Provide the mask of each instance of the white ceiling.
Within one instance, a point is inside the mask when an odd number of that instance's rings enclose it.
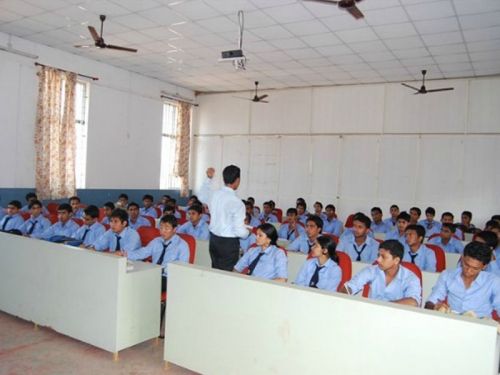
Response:
[[[420,69],[428,69],[428,79],[466,77],[500,74],[500,0],[365,0],[358,4],[366,19],[357,20],[335,6],[294,0],[0,0],[0,31],[64,50],[198,91],[226,91],[252,89],[254,80],[260,80],[262,88],[272,88],[405,81],[420,79]],[[72,45],[91,43],[87,25],[99,28],[99,14],[106,14],[108,18],[104,26],[104,38],[107,43],[140,49],[137,54],[97,49],[76,49]],[[238,10],[245,10],[245,31],[243,39],[243,49],[248,59],[246,71],[236,71],[230,63],[217,63],[221,51],[238,48]]]

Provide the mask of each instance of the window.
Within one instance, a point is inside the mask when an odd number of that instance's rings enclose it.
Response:
[[[75,117],[76,145],[75,166],[76,188],[79,189],[85,188],[86,184],[86,171],[87,149],[87,130],[88,108],[88,101],[89,97],[88,92],[88,82],[78,81],[76,85],[75,100]]]
[[[169,102],[165,102],[163,108],[162,140],[161,151],[160,189],[180,189],[180,179],[174,175],[176,145],[177,123],[178,109],[176,104]]]

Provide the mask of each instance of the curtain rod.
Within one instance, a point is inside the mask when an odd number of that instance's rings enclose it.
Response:
[[[196,107],[200,106],[199,105],[188,99],[186,99],[179,97],[171,95],[162,94],[161,97],[161,98],[173,100],[185,103],[190,104]]]
[[[73,73],[78,75],[78,76],[90,79],[95,81],[99,79],[98,77],[95,77],[82,74],[58,68],[43,64],[36,62],[35,61],[34,65],[39,66],[45,67],[49,67],[60,71]]]

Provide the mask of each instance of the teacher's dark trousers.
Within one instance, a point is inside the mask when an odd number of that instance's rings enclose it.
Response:
[[[238,260],[239,256],[239,239],[237,238],[220,237],[210,232],[209,248],[212,264],[212,268],[223,270],[232,271]]]

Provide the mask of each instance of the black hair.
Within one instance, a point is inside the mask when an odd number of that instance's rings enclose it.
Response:
[[[107,202],[102,206],[105,207],[110,208],[111,210],[115,209],[115,206],[113,202]]]
[[[132,202],[128,204],[127,208],[130,209],[132,207],[136,207],[138,209],[141,207],[137,204],[139,203],[133,202]]]
[[[407,232],[410,230],[411,230],[415,231],[418,237],[422,237],[422,243],[425,236],[425,232],[426,234],[425,228],[421,225],[415,224],[411,224],[407,226],[405,232]]]
[[[492,229],[500,229],[500,222],[495,220],[490,220],[486,222],[485,227],[488,227]]]
[[[241,172],[240,168],[234,165],[230,165],[226,167],[225,167],[223,171],[223,180],[225,185],[233,184],[240,176]]]
[[[117,218],[121,221],[119,222],[124,222],[124,221],[128,223],[128,214],[124,209],[118,208],[116,209],[114,209],[111,214],[111,218]]]
[[[25,200],[28,201],[33,198],[36,199],[38,199],[37,194],[33,192],[30,192],[25,195]]]
[[[276,205],[276,204],[273,200],[269,200],[268,202],[272,209],[275,209]]]
[[[149,194],[145,194],[142,198],[143,201],[146,200],[154,201],[154,197],[153,196]]]
[[[310,221],[314,222],[316,226],[320,228],[320,232],[322,232],[323,226],[323,220],[317,215],[308,215],[306,222],[306,223]]]
[[[452,220],[454,219],[454,215],[450,212],[443,212],[441,216],[441,218],[442,220],[444,216],[449,216],[453,219]]]
[[[433,216],[437,215],[436,214],[435,209],[432,207],[427,207],[425,211],[425,214],[431,214]]]
[[[474,238],[480,238],[493,250],[497,247],[498,243],[498,237],[495,232],[489,231],[484,231],[477,233]]]
[[[167,204],[164,206],[163,213],[169,212],[167,211],[175,212],[176,209],[174,205],[168,204]]]
[[[301,203],[302,203],[306,204],[305,200],[301,197],[300,197],[296,199],[296,204],[300,202]]]
[[[37,206],[43,207],[42,203],[40,202],[42,201],[36,200],[35,200],[31,202],[28,207],[29,209],[33,209],[31,208],[35,205],[39,205]]]
[[[370,228],[372,222],[370,218],[364,214],[360,212],[357,213],[353,215],[353,222],[356,221],[358,221],[362,223],[366,228]]]
[[[170,223],[173,228],[177,227],[178,223],[177,218],[173,215],[165,215],[160,219],[160,223]]]
[[[371,212],[375,212],[374,211],[380,214],[382,214],[382,211],[380,207],[373,207],[371,210]]]
[[[192,195],[188,198],[190,199],[199,200],[199,199],[197,195]],[[169,197],[168,194],[167,196]]]
[[[379,245],[379,249],[384,249],[388,251],[394,257],[400,258],[400,260],[402,260],[404,255],[404,248],[402,244],[397,240],[392,239],[390,240],[386,240],[384,241]]]
[[[248,207],[252,207],[253,209],[253,205],[251,201],[247,200],[242,200],[245,206]]]
[[[166,194],[162,195],[162,198],[171,199],[171,196]],[[197,197],[194,195],[192,196],[188,199],[192,199],[194,196],[197,200]]]
[[[123,193],[121,193],[118,197],[118,199],[124,198],[125,199],[128,201],[129,198],[127,194]]]
[[[306,210],[307,206],[305,202],[298,202],[296,205],[297,209],[300,205],[300,207],[303,207],[304,211]]]
[[[411,207],[410,209],[410,213],[411,211],[415,211],[418,215],[419,216],[421,216],[421,209],[417,207]]]
[[[178,201],[174,198],[170,198],[168,201],[168,203],[175,206],[177,202]]]
[[[293,208],[288,208],[286,214],[287,215],[293,214],[298,215],[297,209],[292,207]]]
[[[500,215],[496,214],[497,215],[493,215],[491,218],[491,220],[498,221],[500,222]]]
[[[80,203],[81,201],[79,197],[77,196],[74,196],[70,197],[68,201],[70,202],[74,200],[78,201]]]
[[[469,211],[463,211],[461,215],[464,216],[464,215],[468,217],[470,219],[472,219],[472,213]]]
[[[479,261],[484,265],[488,265],[491,260],[492,256],[492,249],[487,245],[476,241],[472,241],[464,247],[464,257],[468,256]]]
[[[450,223],[443,223],[441,226],[441,228],[445,227],[449,229],[450,229],[451,232],[454,233],[456,232],[456,228],[454,224]]]
[[[338,256],[336,252],[336,244],[334,240],[331,237],[327,236],[319,236],[316,240],[321,248],[327,250],[330,258],[331,259],[339,265],[339,261]]]
[[[93,205],[88,205],[84,210],[84,214],[87,215],[88,215],[93,218],[98,218],[99,216],[99,210],[97,206]]]
[[[203,213],[203,209],[201,205],[195,205],[197,204],[190,206],[188,209],[188,211],[194,211],[201,215]]]
[[[272,208],[272,204],[268,201],[266,201],[263,203],[263,207],[266,206],[270,206],[268,207]]]
[[[410,215],[405,211],[402,212],[401,211],[397,218],[397,220],[403,220],[407,222],[410,222]]]
[[[395,204],[394,204],[390,206],[390,210],[391,209],[395,208],[399,210],[399,206]]]
[[[273,224],[265,223],[258,226],[258,227],[271,241],[271,245],[277,245],[278,234],[276,229]]]
[[[319,205],[323,210],[323,204],[321,202],[317,201],[313,204],[315,205]]]
[[[325,210],[332,209],[334,211],[336,211],[336,209],[334,205],[332,204],[328,204],[325,208]]]
[[[251,201],[253,205],[255,202],[255,201],[254,197],[251,197],[251,196],[247,198],[247,201]]]
[[[59,205],[57,211],[67,211],[68,213],[72,213],[73,211],[73,210],[70,204],[66,203],[63,203]]]
[[[10,201],[8,205],[11,205],[17,208],[17,209],[21,209],[22,207],[22,205],[20,201],[18,200],[13,200],[11,201]]]

